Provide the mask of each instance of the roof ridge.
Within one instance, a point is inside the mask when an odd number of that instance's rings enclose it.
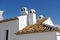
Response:
[[[0,23],[6,22],[14,20],[18,20],[18,18],[16,17],[14,18],[7,19],[3,20],[0,20]]]

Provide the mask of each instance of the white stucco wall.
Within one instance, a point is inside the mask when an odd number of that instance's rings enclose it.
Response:
[[[15,39],[15,33],[18,31],[19,27],[19,23],[18,22],[20,21],[16,20],[12,20],[14,21],[11,21],[0,23],[0,40],[6,40],[6,30],[8,30],[8,40],[12,40]]]
[[[35,33],[27,34],[17,35],[15,40],[57,40],[56,36],[56,32],[44,32],[40,33]]]
[[[23,15],[25,16],[18,16],[19,22],[19,30],[21,30],[27,26],[27,15]]]
[[[19,15],[18,20],[14,20],[6,22],[0,23],[0,40],[5,40],[6,38],[6,30],[8,30],[8,40],[15,40],[15,35],[16,37],[15,33],[24,28],[27,26],[27,15],[23,15],[25,16],[20,16]]]

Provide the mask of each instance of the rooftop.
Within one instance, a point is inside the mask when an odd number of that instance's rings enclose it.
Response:
[[[60,31],[60,29],[52,27],[47,26],[42,24],[46,19],[47,21],[47,18],[44,18],[37,20],[36,24],[26,26],[25,28],[21,30],[16,33],[17,35],[21,34],[34,33],[47,32],[52,31],[50,32],[55,31]]]

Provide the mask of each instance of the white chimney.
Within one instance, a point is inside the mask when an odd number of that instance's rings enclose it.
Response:
[[[18,16],[19,22],[19,30],[21,30],[27,26],[28,22],[28,11],[26,7],[23,7],[21,10],[21,16]]]
[[[29,14],[29,25],[35,24],[36,22],[36,17],[35,10],[34,9],[30,9]]]
[[[3,20],[3,12],[5,11],[0,10],[0,20]]]
[[[21,15],[27,15],[28,13],[27,7],[23,7],[21,10]]]

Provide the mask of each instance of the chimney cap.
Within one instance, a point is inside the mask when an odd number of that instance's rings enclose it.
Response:
[[[35,9],[30,9],[29,13],[30,12],[31,13],[35,13]]]
[[[44,18],[44,16],[43,15],[39,15],[39,18]]]
[[[20,10],[23,11],[27,11],[27,7],[24,7]]]

